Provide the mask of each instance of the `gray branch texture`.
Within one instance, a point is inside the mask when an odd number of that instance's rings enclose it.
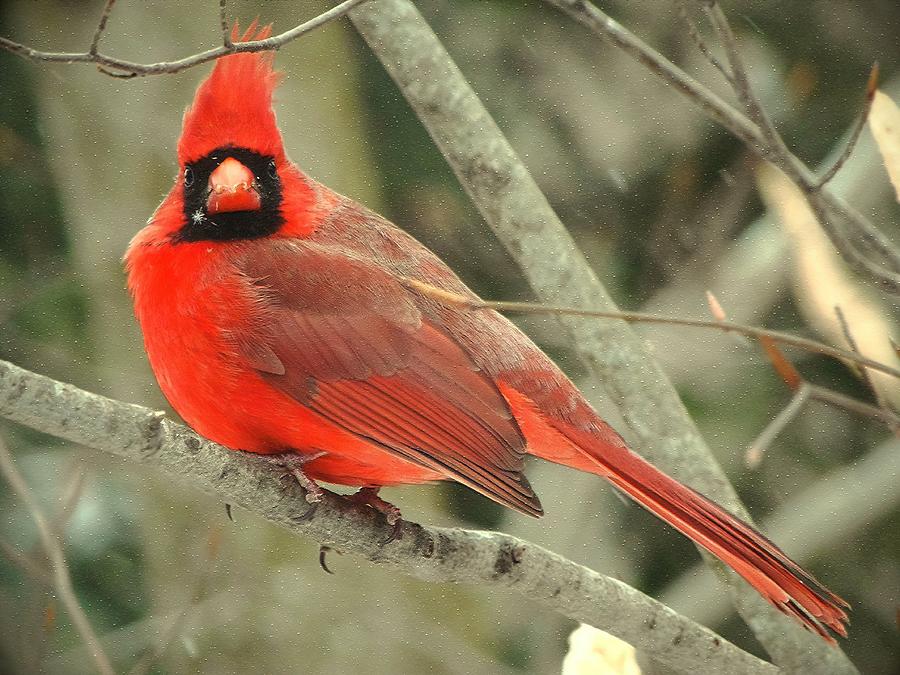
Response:
[[[602,310],[617,310],[615,304],[526,168],[421,14],[409,0],[373,0],[349,12],[352,22],[385,67],[431,135],[483,217],[515,259],[542,302]],[[634,445],[645,457],[671,475],[698,490],[749,521],[749,515],[691,419],[672,384],[645,345],[623,321],[592,321],[566,316],[560,321],[597,385],[609,391],[627,422]],[[852,673],[856,671],[842,652],[827,645],[769,605],[736,574],[705,553],[706,560],[726,578],[737,609],[777,664],[790,672]]]
[[[301,487],[293,481],[283,480],[266,460],[224,448],[149,409],[109,399],[0,361],[0,415],[48,434],[148,465],[256,514],[284,528],[347,553],[354,553],[425,581],[476,583],[491,588],[508,588],[568,617],[605,629],[680,673],[776,673],[775,667],[743,651],[707,629],[623,583],[590,570],[534,544],[500,533],[438,528],[403,522],[401,538],[384,544],[392,529],[380,514],[327,491],[322,502],[311,508]]]

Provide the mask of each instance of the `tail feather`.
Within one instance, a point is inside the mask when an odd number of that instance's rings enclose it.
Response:
[[[829,590],[787,556],[769,539],[701,494],[670,477],[627,448],[621,438],[598,418],[585,402],[580,412],[581,423],[592,426],[590,431],[564,421],[557,416],[543,413],[531,398],[510,383],[502,380],[499,384],[528,442],[528,451],[541,458],[604,477],[617,488],[730,566],[775,607],[830,643],[836,643],[827,628],[846,638],[847,603]]]
[[[701,494],[679,483],[624,447],[604,447],[600,450],[594,449],[595,440],[581,433],[577,439],[565,434],[596,463],[595,473],[602,475],[640,504],[667,522],[729,565],[780,611],[799,620],[804,626],[830,642],[835,643],[825,626],[845,637],[848,604],[825,587],[786,555],[769,539]]]
[[[790,559],[767,538],[702,495],[678,483],[628,451],[630,464],[643,463],[642,474],[649,470],[659,474],[654,482],[670,483],[665,493],[644,484],[628,472],[616,473],[607,460],[597,462],[608,471],[603,474],[628,495],[728,564],[779,610],[800,620],[803,625],[830,642],[834,642],[824,625],[846,638],[845,622],[849,618],[843,609],[848,605]]]

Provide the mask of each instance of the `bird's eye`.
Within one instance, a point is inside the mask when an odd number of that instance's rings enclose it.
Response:
[[[183,175],[183,182],[185,187],[191,187],[194,182],[194,171],[189,167],[185,167]]]
[[[267,168],[267,172],[270,178],[276,178],[278,177],[276,164],[274,160],[273,160],[268,163]]]

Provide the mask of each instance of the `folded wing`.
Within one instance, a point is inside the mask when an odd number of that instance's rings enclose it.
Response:
[[[389,274],[364,260],[353,259],[316,243],[287,241],[279,247],[250,248],[239,264],[266,312],[259,325],[234,338],[239,350],[269,383],[336,425],[412,462],[441,472],[503,504],[530,515],[542,515],[541,505],[523,474],[524,439],[495,383],[477,368],[463,349],[448,335],[421,315],[405,287]]]

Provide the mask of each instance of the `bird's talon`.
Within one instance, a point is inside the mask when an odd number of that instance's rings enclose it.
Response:
[[[393,525],[392,531],[390,535],[379,543],[384,546],[396,540],[400,540],[402,537],[402,519],[398,518],[392,523],[388,523]]]
[[[354,494],[348,497],[349,500],[355,503],[366,505],[384,515],[388,525],[393,526],[391,534],[386,539],[381,542],[381,545],[385,545],[401,537],[402,521],[402,517],[400,509],[378,496],[380,488],[376,487],[363,487]]]
[[[306,475],[302,469],[304,465],[326,454],[322,452],[305,455],[290,451],[264,456],[267,461],[283,470],[279,480],[292,479],[298,483],[305,491],[305,500],[311,504],[316,504],[323,499],[323,490],[313,479]]]
[[[326,573],[334,575],[334,572],[327,567],[326,560],[326,556],[328,552],[333,551],[339,555],[343,555],[341,551],[326,545],[321,545],[319,552],[319,562],[320,566]]]

